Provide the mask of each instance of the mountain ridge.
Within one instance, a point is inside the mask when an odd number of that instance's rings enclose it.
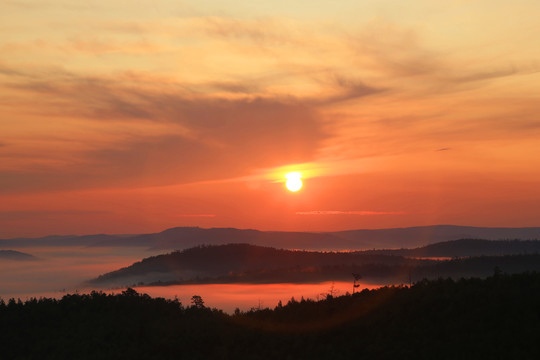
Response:
[[[127,246],[161,250],[180,250],[203,244],[216,245],[234,243],[247,243],[255,245],[292,249],[321,250],[352,250],[413,248],[446,241],[468,238],[473,239],[487,239],[492,240],[515,239],[527,240],[540,239],[540,227],[507,228],[503,227],[479,227],[452,225],[431,225],[399,228],[377,229],[363,229],[329,232],[273,231],[264,231],[252,229],[184,227],[173,227],[157,233],[122,235],[97,234],[91,235],[55,235],[37,238],[0,239],[0,248],[11,248],[37,246],[78,246],[101,247],[122,247]]]

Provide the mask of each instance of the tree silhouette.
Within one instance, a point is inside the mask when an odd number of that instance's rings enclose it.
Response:
[[[359,287],[360,285],[361,284],[357,284],[357,280],[358,282],[361,278],[362,280],[362,275],[361,275],[357,273],[352,273],[353,277],[354,277],[353,288],[353,294],[355,293],[355,289]]]
[[[197,295],[193,295],[191,299],[191,301],[194,307],[200,309],[205,308],[204,303],[204,302],[201,296]]]

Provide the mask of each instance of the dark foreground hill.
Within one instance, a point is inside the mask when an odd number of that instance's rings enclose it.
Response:
[[[398,265],[403,266],[430,262],[426,260],[407,259],[398,256],[379,254],[370,254],[362,252],[333,252],[295,251],[243,244],[226,244],[228,245],[200,246],[163,255],[146,258],[127,267],[100,276],[91,282],[95,284],[116,285],[127,285],[160,281],[176,281],[212,278],[237,275],[249,272],[265,272],[272,275],[273,271],[287,269],[291,271],[312,272],[318,267],[348,265],[354,264],[358,265],[375,264],[386,266]]]
[[[540,351],[540,273],[507,275],[497,274],[484,280],[476,279],[421,281],[411,287],[389,287],[338,297],[328,296],[322,301],[291,299],[286,305],[231,315],[204,306],[204,299],[194,296],[193,305],[185,306],[178,302],[141,295],[130,288],[118,296],[94,292],[88,295],[68,295],[59,300],[50,299],[30,300],[24,303],[11,300],[6,304],[0,301],[0,348],[2,358],[11,359],[293,359],[538,359]]]
[[[146,258],[127,267],[100,276],[89,283],[110,286],[127,286],[138,284],[162,285],[204,283],[300,283],[330,281],[350,281],[353,273],[361,274],[364,282],[379,284],[392,284],[407,283],[424,278],[450,277],[455,278],[475,276],[480,277],[488,276],[497,267],[508,273],[516,273],[526,271],[540,271],[540,241],[506,241],[460,240],[453,242],[447,242],[416,249],[341,252],[295,251],[243,244],[232,244],[216,246],[201,246],[168,254]],[[408,258],[398,254],[419,256],[434,253],[444,257],[450,254],[498,254],[496,256],[462,257],[445,260],[439,260]]]

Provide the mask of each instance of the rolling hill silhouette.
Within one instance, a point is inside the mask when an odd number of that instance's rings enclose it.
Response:
[[[333,232],[299,232],[265,231],[246,229],[224,228],[175,227],[158,233],[131,235],[110,235],[102,234],[78,236],[74,235],[60,236],[50,236],[37,238],[0,239],[0,248],[8,249],[35,246],[86,246],[115,247],[134,246],[162,250],[179,250],[205,244],[210,245],[222,245],[232,243],[246,243],[255,245],[289,249],[324,250],[353,250],[414,248],[451,240],[464,239],[481,239],[496,240],[519,239],[525,240],[540,239],[540,227],[520,228],[496,228],[474,227],[447,225],[434,225],[417,227],[386,229],[367,229]]]
[[[497,241],[493,240],[473,239],[458,239],[460,240],[447,241],[436,243],[413,249],[372,250],[367,252],[382,254],[410,257],[457,257],[486,256],[507,255],[540,253],[540,241],[536,240],[503,240]]]
[[[0,260],[14,260],[19,261],[38,260],[35,256],[25,253],[13,250],[0,250]]]
[[[107,239],[101,242],[94,243],[92,246],[143,246],[156,249],[185,249],[204,244],[209,245],[221,245],[233,243],[248,243],[253,245],[279,247],[305,249],[311,249],[314,247],[334,246],[340,248],[348,246],[350,241],[335,236],[331,234],[321,233],[295,232],[283,232],[263,231],[248,229],[222,228],[215,228],[205,229],[197,227],[178,227],[169,229],[159,233],[140,235],[128,238],[114,239]]]
[[[517,239],[526,240],[540,239],[540,227],[512,228],[500,228],[478,227],[447,225],[436,225],[432,226],[423,226],[403,228],[385,229],[366,229],[335,232],[330,233],[333,235],[350,241],[354,243],[361,241],[364,245],[363,249],[376,248],[374,249],[389,248],[414,248],[445,241],[464,239],[507,240]]]
[[[492,274],[495,266],[511,273],[536,270],[540,272],[540,241],[498,241],[467,239],[435,244],[415,249],[361,251],[347,252],[294,251],[246,244],[237,244],[200,246],[167,254],[146,258],[127,267],[100,276],[90,282],[91,284],[112,285],[127,285],[147,283],[169,284],[192,283],[227,283],[242,282],[251,283],[312,282],[334,280],[351,280],[351,273],[361,273],[367,282],[402,283],[411,281],[411,277],[419,278],[485,276]],[[455,257],[449,261],[439,261],[431,259],[420,259],[424,256]]]
[[[296,251],[257,246],[248,244],[230,244],[224,245],[199,246],[181,251],[146,258],[127,267],[102,275],[90,282],[96,284],[115,284],[120,285],[144,282],[187,280],[211,277],[219,277],[248,272],[284,269],[302,269],[333,265],[350,264],[366,264],[401,265],[421,262],[417,260],[409,260],[398,256],[378,254],[368,254],[361,252],[330,252]]]

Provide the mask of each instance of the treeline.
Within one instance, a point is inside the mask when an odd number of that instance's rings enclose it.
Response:
[[[461,257],[484,256],[495,256],[519,254],[536,254],[540,253],[540,241],[536,240],[495,240],[473,239],[460,239],[458,240],[446,241],[428,245],[412,249],[397,249],[391,250],[385,249],[365,251],[368,253],[392,255],[410,257]]]
[[[536,272],[506,275],[497,270],[494,275],[483,280],[476,278],[456,280],[444,279],[419,281],[411,287],[389,287],[337,297],[329,295],[322,301],[294,299],[273,309],[253,309],[247,312],[238,311],[231,315],[204,306],[204,300],[197,296],[192,297],[192,304],[182,304],[176,300],[153,298],[129,289],[118,295],[109,295],[99,292],[82,295],[68,295],[60,299],[34,299],[24,302],[13,300],[0,303],[0,357],[7,359],[347,359],[356,358],[397,359],[532,359],[540,357],[540,275]]]
[[[488,276],[496,265],[509,273],[528,271],[540,271],[540,241],[498,241],[466,239],[431,245],[416,249],[359,251],[349,252],[295,251],[244,244],[232,244],[216,246],[199,246],[181,251],[146,258],[125,268],[102,275],[89,282],[93,284],[120,286],[143,284],[232,283],[238,282],[253,283],[306,282],[349,280],[351,272],[360,273],[364,276],[364,280],[375,283],[406,283],[424,278]],[[454,257],[450,261],[415,258],[422,256],[433,256]]]
[[[373,264],[392,265],[429,263],[429,260],[408,259],[398,256],[379,254],[370,254],[362,252],[330,252],[308,251],[295,251],[244,244],[227,244],[229,245],[210,246],[204,245],[163,255],[146,258],[127,267],[100,276],[90,282],[96,284],[122,284],[129,285],[141,281],[148,282],[162,280],[186,280],[196,278],[225,276],[229,274],[250,271],[286,269],[287,268],[353,264]]]
[[[316,266],[296,266],[288,268],[253,270],[236,272],[232,271],[225,275],[213,277],[194,276],[192,279],[133,283],[139,285],[162,286],[171,285],[233,283],[251,283],[255,284],[270,283],[303,283],[331,281],[353,281],[352,274],[362,274],[361,282],[376,284],[408,284],[424,279],[433,279],[449,277],[455,279],[463,277],[486,277],[492,274],[496,266],[506,273],[510,274],[528,271],[540,271],[540,254],[533,254],[529,255],[487,256],[457,258],[441,261],[417,261],[413,260],[399,264],[381,264],[377,263],[357,264],[347,264]]]

